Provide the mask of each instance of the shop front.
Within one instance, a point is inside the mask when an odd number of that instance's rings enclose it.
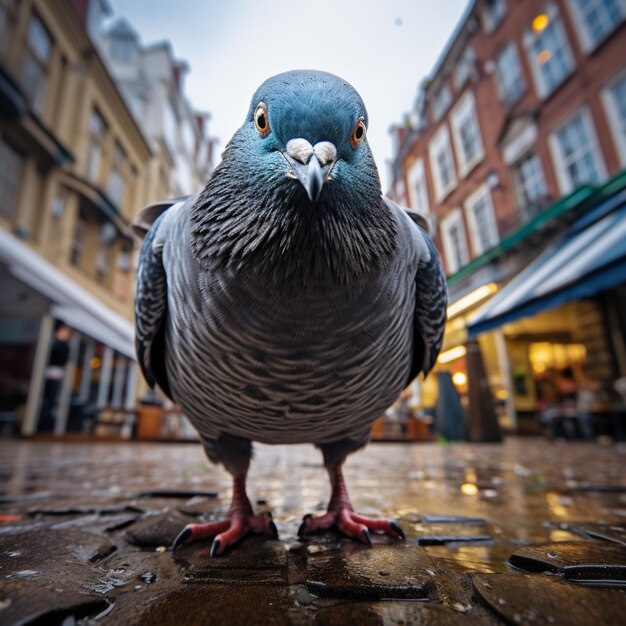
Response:
[[[600,428],[614,435],[620,428],[616,408],[620,401],[615,391],[617,381],[626,375],[626,326],[624,318],[624,297],[626,282],[626,190],[621,190],[593,208],[568,229],[562,238],[548,248],[468,319],[467,334],[479,342],[491,388],[497,398],[502,382],[508,379],[510,409],[515,416],[517,430],[523,432],[547,431],[553,434],[563,434],[560,425],[557,433],[555,419],[571,416],[579,435],[589,436]]]
[[[71,432],[92,432],[100,412],[106,408],[126,412],[128,416],[127,430],[130,437],[135,403],[136,364],[134,358],[132,324],[10,234],[0,231],[0,288],[3,294],[0,304],[0,433],[30,435],[45,432],[60,435]]]

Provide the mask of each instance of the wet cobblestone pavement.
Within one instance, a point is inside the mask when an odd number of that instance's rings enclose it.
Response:
[[[536,439],[508,439],[503,445],[373,444],[350,458],[344,470],[355,508],[362,514],[397,518],[407,537],[405,542],[374,535],[371,549],[329,532],[300,540],[295,536],[303,514],[325,509],[330,490],[319,453],[311,446],[259,447],[250,472],[249,493],[259,512],[272,510],[281,540],[250,537],[220,558],[209,559],[210,541],[183,546],[173,554],[165,549],[188,521],[208,521],[226,511],[231,497],[228,474],[206,462],[200,444],[94,444],[0,441],[0,625],[291,624],[593,625],[622,624],[626,613],[626,445],[554,443]]]

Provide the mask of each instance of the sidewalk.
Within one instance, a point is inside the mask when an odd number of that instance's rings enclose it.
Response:
[[[258,447],[249,476],[250,495],[259,511],[272,510],[281,541],[250,537],[219,559],[209,559],[210,542],[182,546],[175,554],[164,550],[187,522],[225,512],[230,498],[230,480],[224,470],[209,465],[199,444],[95,444],[0,441],[0,625],[33,624],[132,625],[259,624],[441,624],[445,625],[512,624],[602,625],[623,623],[626,597],[626,446],[549,442],[538,439],[509,439],[503,445],[375,444],[352,456],[344,470],[354,505],[359,513],[396,517],[408,537],[404,543],[376,535],[371,549],[326,532],[301,541],[295,536],[303,514],[324,509],[330,492],[319,454],[312,446]]]

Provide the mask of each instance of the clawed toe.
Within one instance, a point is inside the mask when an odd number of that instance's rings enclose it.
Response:
[[[189,524],[178,534],[172,545],[172,551],[181,545],[204,539],[213,538],[210,554],[211,558],[222,555],[228,547],[238,542],[249,533],[261,534],[278,539],[278,529],[269,514],[255,516],[246,514],[235,513],[223,520],[202,524]]]
[[[173,542],[171,546],[171,550],[173,551],[179,546],[187,541],[191,537],[192,533],[191,529],[187,526],[177,535]]]
[[[305,515],[298,531],[298,536],[301,537],[334,526],[345,535],[368,546],[372,546],[371,532],[385,534],[403,540],[405,536],[403,531],[395,521],[385,520],[376,520],[360,516],[348,508],[340,508],[332,510],[321,516],[315,517],[310,514]]]

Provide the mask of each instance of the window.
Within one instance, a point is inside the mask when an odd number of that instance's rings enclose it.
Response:
[[[599,183],[605,176],[604,165],[598,147],[590,115],[586,109],[581,109],[550,136],[550,143],[562,193],[568,193],[578,186],[589,183]]]
[[[411,207],[426,214],[430,212],[429,202],[426,181],[424,163],[423,159],[419,157],[413,164],[408,172],[409,192],[409,202]]]
[[[549,4],[545,12],[537,15],[533,20],[530,27],[524,34],[524,42],[529,59],[537,92],[541,98],[545,98],[553,92],[573,71],[574,63],[561,18],[555,5]]]
[[[473,248],[477,256],[488,250],[497,244],[499,240],[498,231],[489,187],[485,183],[468,197],[465,203],[465,208],[470,228]]]
[[[97,277],[100,281],[104,281],[108,276],[111,270],[113,253],[113,245],[117,237],[116,227],[111,222],[105,222],[100,225],[98,244],[95,256],[95,265]]]
[[[626,15],[626,2],[622,0],[569,0],[569,5],[574,18],[574,21],[582,47],[585,52],[592,52],[602,41],[608,37],[623,20]]]
[[[455,107],[451,115],[451,122],[454,140],[459,166],[459,175],[464,176],[483,158],[484,152],[476,113],[474,97],[472,92],[467,92],[459,101]]]
[[[620,159],[621,165],[626,166],[626,73],[623,73],[614,80],[602,91],[602,97],[611,128],[612,134]]]
[[[444,115],[451,103],[452,99],[449,87],[447,85],[443,85],[439,90],[435,92],[432,103],[432,110],[435,121],[439,121]]]
[[[437,132],[429,144],[429,155],[435,186],[435,196],[438,201],[442,200],[456,185],[456,178],[450,141],[447,126],[443,125]]]
[[[473,49],[469,44],[464,50],[455,67],[454,72],[454,81],[456,89],[460,90],[473,72],[475,60],[475,54]]]
[[[10,145],[4,141],[0,139],[0,216],[9,220],[13,219],[17,212],[20,188],[22,179],[25,161],[24,157]]]
[[[15,29],[14,25],[16,20],[16,15],[17,11],[16,0],[0,0],[0,57],[3,57],[7,50],[8,41]]]
[[[70,263],[75,266],[80,266],[82,261],[84,251],[87,238],[88,226],[83,210],[81,208],[76,222],[73,235],[70,257]]]
[[[493,32],[501,22],[506,14],[506,5],[505,0],[486,0],[484,4],[483,13],[483,20],[485,31],[489,33]]]
[[[447,269],[449,275],[455,273],[469,261],[462,215],[460,209],[456,208],[451,211],[441,223],[442,238]]]
[[[114,147],[113,156],[107,192],[111,200],[117,205],[118,209],[122,207],[124,199],[125,185],[125,174],[127,159],[124,151],[120,144],[116,141]]]
[[[22,86],[31,104],[36,111],[41,113],[43,109],[48,78],[50,57],[52,49],[52,40],[47,30],[39,18],[34,13],[29,22],[23,54],[20,77]]]
[[[136,42],[134,37],[122,36],[116,36],[111,39],[110,55],[112,59],[126,63],[134,61],[136,50]]]
[[[121,300],[126,300],[131,291],[132,278],[131,275],[131,265],[132,247],[128,244],[122,244],[122,247],[117,258],[117,266],[113,278],[112,290],[115,296]]]
[[[93,183],[100,184],[101,172],[102,158],[107,131],[107,127],[102,117],[96,109],[93,109],[90,116],[89,126],[90,139],[87,166],[87,176]]]
[[[511,40],[503,49],[498,56],[496,60],[496,73],[500,95],[502,102],[509,106],[515,103],[522,96],[526,89],[525,81],[519,59],[516,44]]]
[[[536,153],[530,153],[513,165],[513,175],[519,207],[527,214],[526,217],[531,217],[535,209],[543,203],[546,197],[546,188],[540,160]]]

